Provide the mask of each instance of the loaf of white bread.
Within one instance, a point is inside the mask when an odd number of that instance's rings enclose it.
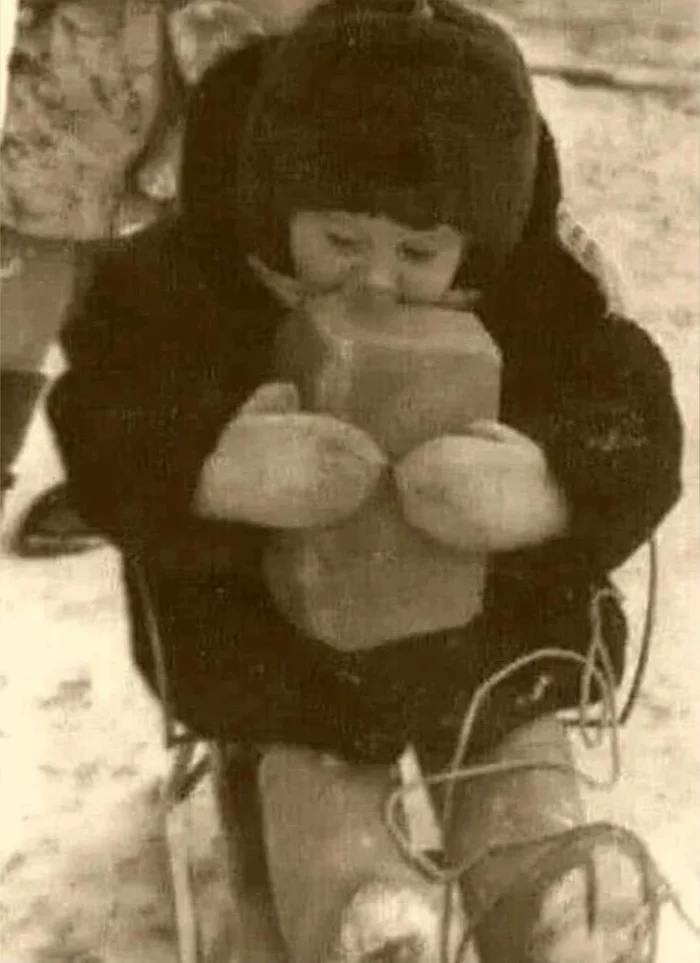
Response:
[[[279,377],[299,386],[302,410],[333,415],[365,431],[385,454],[389,463],[369,497],[352,516],[333,524],[280,531],[272,541],[265,560],[267,582],[278,609],[303,632],[344,651],[365,649],[418,633],[447,629],[468,623],[481,608],[487,558],[451,548],[409,524],[402,511],[391,466],[417,446],[440,435],[463,433],[474,420],[499,417],[501,362],[499,349],[477,316],[467,311],[433,306],[368,304],[330,295],[306,300],[280,332],[277,352]]]

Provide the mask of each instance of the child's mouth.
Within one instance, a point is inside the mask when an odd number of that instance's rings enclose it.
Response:
[[[357,283],[354,279],[349,281],[345,279],[332,286],[312,288],[295,278],[272,269],[256,256],[251,254],[248,259],[249,266],[264,285],[285,308],[297,308],[309,299],[326,296],[338,296],[348,301],[354,308],[370,310],[385,310],[391,307],[410,304],[426,306],[447,307],[459,310],[474,311],[483,295],[479,289],[451,289],[438,301],[423,301],[415,298],[409,299],[400,290],[378,289]]]

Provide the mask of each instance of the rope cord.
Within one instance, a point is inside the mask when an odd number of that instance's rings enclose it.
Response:
[[[700,929],[684,908],[678,894],[662,874],[641,839],[631,831],[601,823],[590,824],[519,843],[488,845],[475,855],[451,865],[439,863],[427,853],[417,852],[401,826],[399,810],[406,795],[418,788],[445,786],[441,820],[443,841],[449,838],[453,819],[455,790],[459,784],[496,774],[508,774],[527,771],[557,771],[574,775],[582,784],[595,789],[611,789],[621,775],[620,728],[635,702],[648,656],[655,602],[656,556],[654,552],[650,575],[655,587],[647,610],[642,651],[630,695],[621,716],[617,714],[614,672],[602,631],[602,603],[618,593],[613,589],[601,589],[592,596],[590,607],[591,641],[586,655],[554,647],[540,649],[518,658],[491,675],[477,689],[464,717],[454,753],[446,769],[395,788],[387,797],[384,821],[404,859],[430,880],[443,886],[443,909],[440,927],[440,963],[463,963],[474,939],[475,929],[486,915],[524,887],[555,880],[571,865],[572,846],[580,850],[580,865],[590,864],[590,841],[609,839],[632,855],[641,867],[644,890],[643,905],[630,926],[636,933],[645,922],[650,929],[648,951],[639,963],[652,963],[656,958],[659,913],[662,905],[669,902],[700,941]],[[553,660],[581,666],[580,694],[577,716],[567,722],[578,729],[587,748],[600,745],[608,732],[610,745],[610,772],[606,778],[595,777],[574,764],[545,761],[504,761],[468,765],[464,762],[481,708],[494,690],[524,669],[540,662]],[[453,912],[459,898],[457,883],[487,857],[500,853],[547,843],[546,853],[519,875],[480,912],[478,919],[469,919],[455,955],[450,960],[450,942],[453,931]],[[590,715],[597,694],[602,709],[597,717]]]
[[[647,542],[649,559],[648,564],[647,603],[642,631],[639,657],[626,702],[620,714],[619,722],[622,727],[627,723],[639,696],[650,658],[651,644],[656,625],[656,620],[658,605],[658,591],[659,573],[658,550],[656,541],[653,537]]]
[[[648,572],[646,594],[646,603],[643,622],[640,634],[640,645],[636,665],[624,704],[618,715],[618,724],[621,728],[626,725],[637,704],[648,667],[651,653],[651,645],[655,631],[658,605],[658,588],[659,574],[658,549],[655,538],[650,538],[647,543],[648,559]],[[587,708],[582,715],[580,701],[571,722],[579,730],[585,743],[592,745],[584,731],[592,729],[600,729],[600,720],[587,718]],[[603,640],[600,610],[592,616],[592,630]],[[622,600],[621,592],[613,587],[602,589],[600,595]],[[607,646],[603,643],[597,650],[602,661],[611,667]],[[566,721],[566,712],[561,712],[561,718]]]

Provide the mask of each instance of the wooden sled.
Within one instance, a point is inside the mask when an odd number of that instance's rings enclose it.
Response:
[[[142,569],[136,562],[132,568],[145,627],[151,643],[163,709],[164,743],[171,756],[170,770],[162,788],[162,813],[168,852],[177,931],[178,963],[205,963],[194,886],[187,802],[203,778],[212,778],[225,843],[230,889],[241,948],[235,963],[355,963],[399,959],[419,963],[439,963],[445,887],[426,878],[392,840],[385,822],[384,803],[401,780],[419,787],[407,796],[403,808],[405,837],[417,852],[438,849],[442,842],[431,801],[408,754],[393,784],[387,768],[349,766],[303,748],[243,746],[201,739],[178,724],[174,716],[156,608]],[[550,823],[573,825],[580,819],[575,779],[555,773],[544,780],[520,781],[514,794],[512,776],[495,785],[501,813],[504,794],[517,800],[508,843],[528,829],[547,831],[541,820],[543,793],[558,800],[550,810]],[[567,764],[568,744],[558,721],[544,720],[535,734],[515,735],[503,749],[506,759],[524,752]],[[499,821],[495,797],[472,824],[471,834],[454,839],[457,859],[477,850]],[[448,941],[452,960],[465,926],[463,901],[453,887]],[[496,891],[515,871],[507,861],[482,878],[475,898],[482,901],[485,885]],[[478,808],[484,802],[480,787],[469,784],[460,797],[463,805]],[[530,828],[515,814],[525,793],[531,797]],[[406,946],[405,956],[381,955],[389,946]],[[474,963],[480,960],[475,952],[460,959]]]
[[[286,843],[281,829],[286,825],[296,836],[320,840],[337,819],[332,810],[352,798],[362,806],[370,799],[377,803],[367,822],[376,828],[379,821],[376,811],[381,796],[389,794],[388,775],[368,774],[300,748],[243,746],[220,740],[205,740],[181,726],[175,718],[160,635],[157,608],[140,564],[129,561],[142,619],[151,645],[162,707],[164,745],[170,756],[169,770],[162,787],[162,815],[169,862],[177,933],[178,963],[206,963],[193,883],[192,844],[189,833],[188,806],[193,790],[206,778],[212,779],[226,850],[230,887],[239,933],[247,933],[250,942],[230,963],[359,963],[363,958],[357,945],[343,944],[338,927],[330,934],[304,926],[303,905],[294,899],[308,882],[299,871],[293,840]],[[520,779],[517,789],[494,790],[490,802],[474,795],[479,786],[468,785],[458,804],[481,812],[457,841],[460,857],[479,848],[479,839],[494,834],[493,825],[502,825],[504,792],[517,801],[517,811],[522,811],[523,793],[533,792],[532,825],[540,818],[536,796],[544,791],[539,783],[529,790]],[[543,742],[537,744],[540,731],[545,741],[544,752],[567,764],[566,742],[551,725],[561,727],[558,720],[544,720],[542,729],[514,735],[500,750],[505,762],[534,752],[536,762],[543,760]],[[421,799],[416,796],[413,816],[407,815],[418,849],[434,849],[439,833],[424,785]],[[467,880],[466,896],[482,904],[513,875],[513,868],[495,860],[476,886]],[[334,873],[321,867],[317,890],[328,903],[327,921],[340,919],[344,908],[361,906],[353,893],[322,886]],[[639,660],[619,722],[626,723],[637,696],[646,662],[653,620],[653,591]],[[501,959],[504,949],[500,944],[503,928],[495,916],[483,934],[484,960]],[[317,797],[326,794],[326,801],[310,815],[300,806],[287,811],[286,800],[291,787],[302,793],[312,788]],[[566,779],[553,788],[563,804],[552,816],[570,824],[579,818],[576,799],[568,792]],[[364,813],[343,823],[344,845],[349,853],[361,838]],[[388,854],[396,879],[416,879],[401,869],[385,838],[376,837],[374,844]],[[290,894],[271,914],[275,885]],[[403,776],[410,783],[417,779],[407,756]],[[274,865],[268,870],[267,846],[276,847]],[[463,903],[456,907],[457,926],[464,925]],[[475,955],[461,958],[467,963],[484,963]],[[657,564],[652,553],[652,577]],[[534,835],[547,828],[537,825]],[[438,955],[426,959],[438,963]]]

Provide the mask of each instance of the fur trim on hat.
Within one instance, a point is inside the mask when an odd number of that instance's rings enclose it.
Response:
[[[499,270],[522,237],[531,206],[537,165],[539,122],[528,71],[516,44],[500,26],[478,13],[436,0],[432,19],[403,12],[371,11],[337,0],[319,8],[277,48],[254,94],[239,158],[237,195],[248,250],[276,268],[288,267],[288,223],[293,211],[329,209],[382,213],[418,227],[446,222],[465,232],[474,274],[487,276]]]

